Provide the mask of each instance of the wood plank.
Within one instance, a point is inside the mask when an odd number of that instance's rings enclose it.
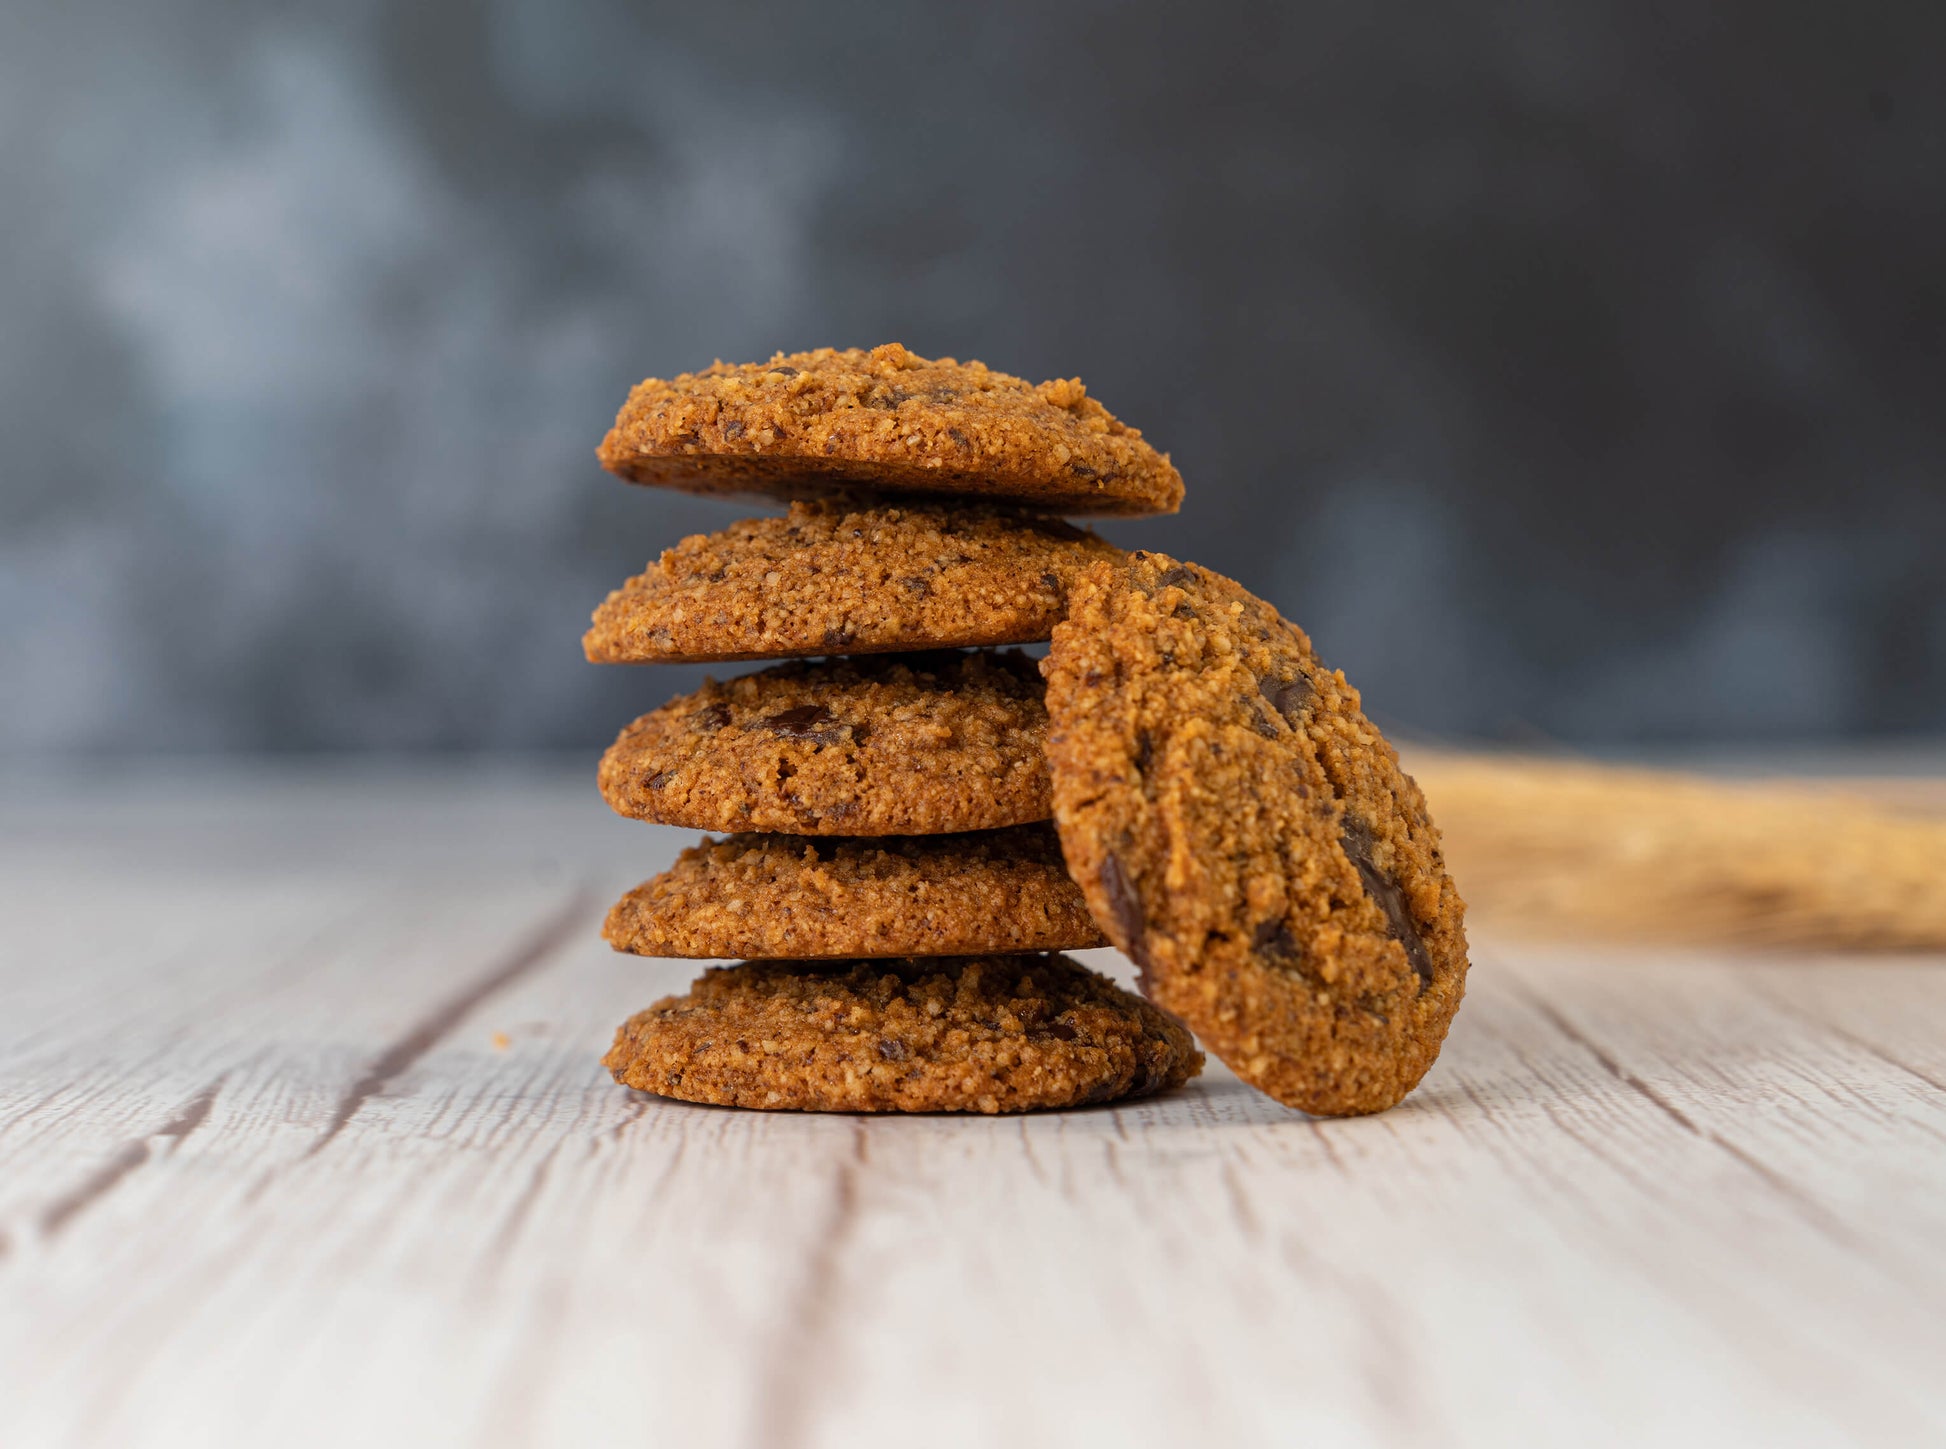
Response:
[[[29,1006],[0,1017],[0,1444],[219,1446],[250,1441],[529,1445],[619,1438],[690,1444],[849,1445],[922,1431],[931,1443],[1332,1444],[1924,1444],[1946,1436],[1936,1361],[1946,1302],[1936,1252],[1946,1188],[1946,964],[1482,946],[1470,996],[1435,1074],[1400,1110],[1360,1122],[1314,1122],[1254,1094],[1219,1069],[1174,1098],[1122,1108],[1008,1119],[794,1117],[686,1107],[616,1090],[594,1061],[621,1016],[687,980],[692,966],[612,956],[591,934],[602,905],[635,873],[555,843],[548,872],[501,838],[412,865],[448,834],[436,799],[385,814],[388,844],[358,860],[355,811],[300,872],[255,857],[206,870],[195,852],[120,880],[107,910],[86,849],[0,880],[0,990]],[[572,836],[544,790],[515,810],[473,802],[475,826],[523,817],[529,840]],[[213,810],[200,850],[249,857]]]

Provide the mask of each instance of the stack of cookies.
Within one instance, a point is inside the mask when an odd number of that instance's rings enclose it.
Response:
[[[1033,385],[974,363],[926,361],[893,344],[867,352],[823,350],[640,384],[600,450],[607,468],[637,483],[784,500],[789,511],[684,540],[603,602],[583,643],[598,663],[789,661],[705,686],[629,724],[601,761],[600,790],[616,811],[637,819],[716,833],[614,906],[603,932],[617,949],[649,956],[736,960],[623,1025],[605,1063],[620,1083],[683,1100],[763,1108],[862,1111],[1011,1111],[1111,1101],[1178,1086],[1203,1062],[1179,1020],[1058,953],[1106,944],[1053,832],[1044,689],[1036,663],[1009,645],[1049,640],[1077,579],[1095,565],[1122,566],[1120,551],[1058,515],[1171,513],[1183,491],[1175,469],[1071,380]]]
[[[1181,1085],[1203,1063],[1189,1028],[1245,1081],[1285,1103],[1320,1115],[1378,1112],[1409,1093],[1433,1063],[1462,996],[1467,966],[1462,910],[1422,796],[1340,672],[1325,669],[1304,633],[1234,581],[1156,553],[1124,553],[1058,516],[1169,514],[1183,495],[1176,469],[1070,380],[1033,385],[975,364],[922,360],[894,344],[867,352],[823,350],[641,384],[600,449],[604,466],[637,483],[786,500],[790,511],[684,541],[603,603],[585,640],[590,660],[617,663],[790,660],[678,698],[627,727],[601,762],[602,794],[623,815],[717,833],[614,906],[604,933],[621,950],[659,956],[740,960],[624,1023],[605,1062],[621,1083],[684,1100],[767,1108],[996,1112],[1110,1101]],[[1109,943],[1137,965],[1140,998],[1058,953]],[[1050,641],[1039,666],[1005,646]]]

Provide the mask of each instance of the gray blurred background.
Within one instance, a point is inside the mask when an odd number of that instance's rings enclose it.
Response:
[[[306,5],[11,3],[0,9],[0,742],[6,753],[591,748],[696,674],[585,666],[577,639],[591,605],[663,546],[748,510],[627,487],[596,469],[592,450],[632,381],[712,361],[893,339],[1039,378],[1071,374],[1175,457],[1190,489],[1181,517],[1103,530],[1231,572],[1305,624],[1383,720],[1418,733],[1586,744],[1939,733],[1946,711],[1946,6],[1614,3],[628,5],[616,0]]]

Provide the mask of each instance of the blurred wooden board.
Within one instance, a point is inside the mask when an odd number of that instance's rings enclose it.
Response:
[[[688,839],[607,818],[582,771],[529,774],[460,770],[414,775],[239,773],[9,783],[0,800],[0,1446],[724,1444],[1141,1445],[1938,1444],[1946,1435],[1946,959],[1753,956],[1477,943],[1471,990],[1442,1061],[1405,1106],[1375,1119],[1315,1123],[1245,1089],[1219,1067],[1178,1096],[1125,1108],[992,1120],[770,1116],[670,1104],[615,1089],[595,1061],[615,1024],[693,969],[611,955],[593,934],[604,906]]]

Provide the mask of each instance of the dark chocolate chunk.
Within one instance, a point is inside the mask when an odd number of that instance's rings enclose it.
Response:
[[[1295,960],[1300,954],[1299,944],[1282,917],[1261,922],[1254,928],[1252,946],[1256,953],[1273,961]]]
[[[1341,844],[1345,854],[1357,870],[1367,894],[1386,916],[1392,936],[1399,941],[1423,987],[1432,985],[1435,970],[1419,928],[1412,916],[1403,892],[1395,882],[1376,867],[1372,857],[1374,838],[1365,822],[1347,814],[1343,822]]]
[[[840,649],[854,641],[855,635],[848,625],[841,625],[827,629],[822,636],[823,645]]]
[[[1072,1041],[1077,1039],[1078,1035],[1076,1028],[1069,1023],[1057,1020],[1048,1025],[1047,1033],[1062,1041]]]
[[[1108,934],[1136,967],[1138,987],[1146,993],[1148,989],[1148,955],[1144,937],[1146,918],[1139,894],[1124,870],[1117,856],[1110,854],[1105,857],[1100,876],[1112,920]]]
[[[712,732],[721,729],[730,724],[732,716],[729,707],[720,701],[701,708],[691,717],[697,728]]]
[[[787,710],[765,719],[762,724],[774,733],[784,738],[819,744],[835,743],[845,737],[845,726],[836,722],[829,709],[822,705],[804,705]]]
[[[906,1061],[910,1055],[908,1046],[902,1041],[885,1037],[876,1043],[877,1054],[883,1059],[890,1062]]]
[[[1187,566],[1177,565],[1160,575],[1157,582],[1159,587],[1185,587],[1195,581],[1195,575]]]
[[[1292,680],[1275,680],[1267,677],[1259,680],[1259,690],[1283,718],[1295,726],[1299,714],[1312,696],[1313,690],[1308,680],[1302,677]]]
[[[799,375],[799,370],[789,365],[778,364],[768,368],[767,371],[788,377],[793,377]]]
[[[1127,952],[1140,941],[1146,924],[1144,911],[1139,894],[1127,875],[1118,857],[1112,854],[1105,857],[1101,872],[1101,880],[1112,918],[1113,933],[1119,936],[1116,944]]]
[[[739,419],[732,419],[724,424],[722,431],[725,439],[740,439],[745,435],[747,428],[746,423]]]

